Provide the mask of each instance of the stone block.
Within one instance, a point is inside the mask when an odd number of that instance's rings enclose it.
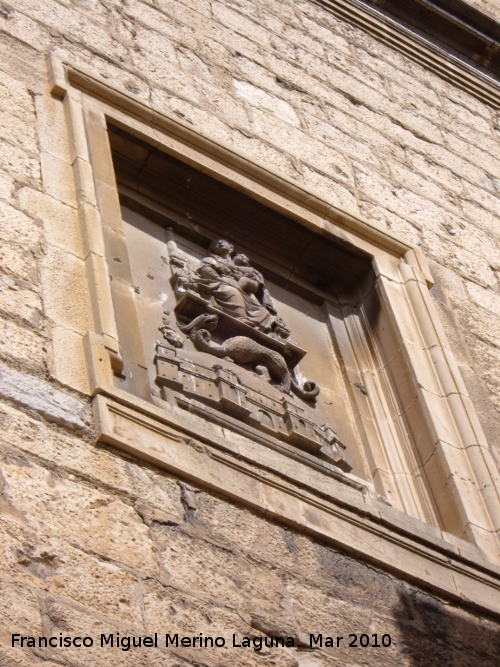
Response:
[[[490,315],[483,309],[478,308],[471,304],[467,306],[463,304],[468,310],[467,324],[469,333],[486,343],[494,346],[498,346],[498,340],[500,340],[500,324],[497,318]]]
[[[42,622],[40,606],[40,602],[36,593],[14,582],[7,580],[2,577],[0,583],[2,594],[0,597],[0,631],[4,645],[10,638],[10,633],[15,632],[26,634],[30,633],[37,634],[42,632]]]
[[[259,10],[259,3],[255,3],[255,6],[253,6],[253,2],[250,7],[246,0],[226,0],[225,5],[233,10],[252,18],[258,23],[263,24],[263,18]],[[188,0],[185,4],[196,5],[196,0]]]
[[[444,135],[445,144],[448,149],[466,160],[468,160],[474,165],[483,169],[488,174],[496,178],[500,178],[500,160],[481,148],[482,142],[478,143],[469,141],[457,136],[451,132],[447,131]]]
[[[268,31],[265,27],[260,25],[242,14],[229,7],[225,6],[220,3],[213,6],[212,10],[213,18],[226,27],[246,37],[260,46],[264,47],[268,47],[270,43],[270,36]]]
[[[4,563],[9,565],[8,575],[20,583],[29,584],[31,588],[38,589],[43,594],[70,600],[121,623],[140,624],[138,580],[135,576],[113,564],[88,555],[82,551],[61,540],[29,533],[20,522],[11,521],[2,531],[2,537],[6,538],[4,554]],[[19,534],[17,541],[12,539],[12,533],[22,527],[25,534]]]
[[[359,205],[359,210],[362,215],[371,222],[381,228],[386,229],[399,238],[413,245],[417,246],[421,244],[422,239],[421,230],[418,224],[414,224],[408,220],[388,210],[381,205],[378,205],[370,201],[360,198]]]
[[[49,245],[42,269],[42,282],[45,313],[54,323],[82,334],[92,328],[92,320],[90,298],[84,261],[54,246]]]
[[[200,631],[204,636],[223,637],[226,641],[226,646],[221,648],[187,649],[183,650],[169,647],[166,654],[182,657],[189,663],[209,662],[224,667],[243,667],[270,661],[278,667],[296,667],[296,661],[283,649],[268,649],[260,653],[231,647],[233,632],[239,637],[246,635],[254,636],[264,634],[251,624],[258,625],[250,614],[216,605],[213,601],[200,599],[193,595],[188,595],[172,586],[163,586],[156,582],[148,582],[144,597],[145,625],[151,633],[156,627],[172,635],[176,633],[189,636],[199,636]],[[274,632],[268,628],[267,633],[276,635],[279,629],[274,626]]]
[[[285,151],[301,161],[322,171],[333,176],[336,180],[347,183],[353,183],[353,177],[350,164],[341,153],[333,149],[299,129],[276,120],[270,123],[268,115],[260,110],[255,109],[253,113],[253,122],[252,129],[255,134],[280,150]]]
[[[79,257],[84,257],[83,245],[81,237],[78,214],[75,208],[67,205],[56,199],[37,190],[26,187],[17,192],[21,209],[30,217],[41,222],[45,233],[45,239],[49,244],[54,245]]]
[[[493,234],[498,238],[500,235],[500,222],[498,217],[475,202],[465,199],[462,201],[462,205],[464,212],[464,217],[478,227],[489,233]]]
[[[31,285],[31,286],[38,285],[38,277],[37,264],[32,252],[24,248],[15,242],[0,240],[0,264],[1,270],[7,274],[12,276],[22,285],[26,286]]]
[[[8,316],[35,329],[40,329],[42,322],[42,318],[41,314],[42,306],[40,296],[36,291],[22,286],[24,281],[17,281],[13,276],[4,275],[0,277],[0,310]]]
[[[0,98],[2,111],[12,114],[25,121],[28,127],[32,126],[34,122],[34,110],[33,99],[27,87],[15,77],[4,71],[0,71]]]
[[[63,103],[58,99],[52,98],[49,94],[36,97],[35,102],[37,125],[37,131],[40,150],[53,156],[67,163],[71,163],[71,155],[68,131],[66,121],[66,116]]]
[[[83,255],[85,259],[90,252],[102,257],[105,257],[105,249],[102,226],[102,221],[99,210],[96,207],[86,203],[82,203],[79,208],[79,214],[81,234],[83,241]]]
[[[496,375],[499,313],[497,260],[499,159],[493,128],[497,112],[349,21],[308,0],[214,0],[147,0],[70,2],[21,0],[0,11],[0,100],[5,111],[0,129],[8,140],[0,146],[0,197],[14,204],[17,194],[22,211],[1,203],[3,249],[0,256],[17,282],[7,282],[0,305],[3,311],[29,325],[0,320],[0,354],[17,367],[0,376],[4,399],[0,436],[6,479],[2,508],[1,614],[15,619],[22,631],[41,632],[38,595],[44,607],[44,631],[77,633],[173,631],[212,634],[320,631],[391,632],[395,646],[389,651],[253,653],[162,652],[105,650],[31,653],[0,647],[0,663],[8,667],[66,664],[82,667],[205,664],[236,667],[257,664],[293,667],[365,664],[388,667],[424,663],[495,666],[499,650],[495,625],[475,613],[446,603],[321,542],[209,493],[190,491],[195,502],[182,504],[176,478],[127,454],[93,444],[66,429],[87,426],[86,403],[39,376],[45,373],[45,339],[30,328],[43,326],[34,285],[42,222],[48,249],[43,278],[46,311],[56,324],[49,331],[54,347],[50,366],[59,382],[82,392],[88,391],[80,337],[92,326],[87,281],[79,259],[90,250],[104,254],[95,216],[86,203],[93,238],[83,251],[74,209],[55,200],[74,203],[74,176],[70,171],[63,104],[40,93],[46,82],[42,56],[57,42],[59,54],[157,109],[178,116],[194,128],[322,196],[328,203],[364,213],[370,221],[424,248],[451,276],[446,286],[438,285],[435,299],[449,310],[450,326],[465,346],[462,364],[483,388],[484,411],[494,416],[500,390]],[[130,446],[143,437],[151,457],[161,452],[167,465],[180,470],[189,458],[193,475],[212,467],[204,482],[240,497],[254,498],[273,459],[270,450],[262,455],[250,489],[242,487],[240,472],[179,441],[128,419],[115,422]],[[356,533],[319,509],[308,514],[309,528],[356,550]],[[408,562],[398,562],[382,540],[373,539],[371,556],[424,579],[422,563],[408,550]],[[456,489],[439,491],[457,470],[452,466],[434,475],[437,503],[449,514]],[[293,520],[303,511],[276,491],[265,495],[269,507]],[[447,361],[443,356],[421,354],[414,363],[422,386],[429,386],[430,369]],[[37,193],[40,162],[33,135],[35,99],[46,194]],[[405,413],[418,447],[426,436],[419,410]],[[461,595],[490,603],[484,590],[457,576]],[[408,373],[386,343],[398,385]],[[227,431],[226,441],[245,466],[243,443]],[[438,409],[439,433],[449,435],[445,410]],[[428,576],[439,580],[441,569],[430,558]],[[491,0],[470,0],[476,6],[494,12]],[[372,421],[367,427],[370,443],[377,430],[390,434]],[[415,395],[409,382],[401,402],[411,404]],[[80,183],[89,183],[91,174],[82,163]],[[335,495],[325,481],[314,493]],[[93,283],[108,281],[104,265]],[[195,424],[193,415],[184,414],[186,429]],[[4,645],[11,621],[1,624]],[[161,569],[156,569],[156,548],[161,556]],[[373,467],[380,478],[391,473]],[[348,502],[339,492],[337,507]],[[418,337],[410,330],[406,342]],[[292,465],[280,471],[292,475]]]
[[[113,81],[113,85],[127,94],[137,98],[145,102],[149,101],[150,88],[143,76],[138,76],[133,68],[124,68],[113,62],[110,58],[98,51],[91,53],[82,50],[77,54],[70,49],[57,47],[52,50],[54,57],[58,57],[64,60],[73,60],[76,64],[78,63],[88,71],[93,73],[101,79]],[[127,37],[130,38],[129,32]]]
[[[487,289],[476,284],[475,283],[467,282],[466,287],[468,293],[473,301],[482,308],[499,317],[500,317],[500,297],[497,292],[492,289]]]
[[[383,134],[379,125],[374,123],[375,115],[367,110],[360,114],[355,105],[337,92],[333,92],[329,100],[324,106],[325,116],[334,127],[354,137],[358,142],[362,142],[371,147],[380,160],[382,155],[387,156],[386,159],[396,159],[402,162],[406,161],[406,154],[408,149],[404,150],[394,139]],[[313,106],[311,113],[318,117],[318,110]]]
[[[251,39],[251,37],[239,32],[235,32],[225,25],[219,22],[213,21],[208,21],[197,14],[197,22],[201,21],[203,24],[203,30],[196,33],[199,34],[204,34],[205,38],[211,41],[214,41],[228,49],[237,56],[241,54],[264,66],[268,53],[260,45]],[[186,24],[194,27],[195,24],[190,20]],[[189,0],[194,2],[197,0]]]
[[[102,178],[102,171],[103,161],[100,155],[93,154],[93,164],[79,157],[76,158],[73,164],[73,172],[76,190],[80,204],[85,203],[95,206],[97,201],[94,180],[94,178]],[[111,178],[115,178],[113,173]]]
[[[66,426],[73,429],[82,430],[88,425],[87,409],[84,403],[67,393],[61,390],[42,379],[9,368],[4,364],[0,364],[0,395],[18,405],[37,412],[49,421]]]
[[[196,125],[203,133],[212,136],[212,131],[220,132],[219,126],[220,122],[229,127],[237,127],[250,131],[249,107],[234,95],[229,79],[227,89],[208,82],[204,83],[203,96],[198,87],[198,83],[187,74],[173,70],[164,90],[155,91],[154,100],[163,102],[159,109],[165,108],[168,112],[170,102],[168,97],[173,95],[180,98],[187,98],[187,104],[199,107],[197,112],[199,119],[203,113],[212,113],[215,117],[215,123],[211,122],[205,127]]]
[[[16,146],[8,142],[4,141],[0,143],[0,163],[4,171],[22,183],[26,183],[37,186],[41,183],[40,170],[40,162],[38,158],[34,157],[19,146]]]
[[[15,185],[14,180],[6,171],[0,170],[0,199],[7,201],[12,201],[14,190]]]
[[[183,521],[184,511],[180,497],[180,490],[176,479],[157,469],[144,463],[138,466],[136,458],[131,460],[115,451],[109,451],[95,446],[77,436],[56,428],[53,422],[49,423],[29,417],[12,406],[4,405],[0,411],[2,427],[0,440],[3,452],[16,456],[35,457],[48,466],[53,464],[70,479],[77,477],[88,479],[97,487],[110,490],[118,496],[125,497],[132,504],[142,503],[141,508],[136,510],[143,516],[151,514],[151,522],[156,522],[154,510],[163,510],[178,521]]]
[[[491,107],[468,92],[458,87],[444,84],[444,82],[441,82],[441,88],[440,92],[443,97],[451,101],[460,108],[464,108],[472,113],[473,117],[479,115],[485,120],[494,122],[495,114],[495,110]]]
[[[10,320],[0,319],[0,358],[11,361],[17,366],[30,369],[38,373],[45,372],[45,368],[47,345],[46,339],[39,334]]]
[[[272,616],[282,615],[283,611],[276,608],[275,601],[283,596],[283,583],[279,576],[269,571],[267,567],[254,563],[222,546],[186,534],[174,528],[159,526],[151,532],[156,546],[160,565],[165,570],[164,583],[170,583],[181,589],[190,590],[192,595],[209,599],[219,606],[244,610],[249,613],[258,610]]]
[[[237,96],[242,98],[251,105],[266,111],[283,121],[299,127],[300,123],[299,119],[293,108],[285,101],[271,95],[265,91],[245,81],[238,80],[234,80],[233,85]]]
[[[45,66],[45,59],[44,55],[22,40],[10,35],[8,31],[5,31],[3,40],[0,45],[0,63],[2,63],[1,70],[8,75],[13,77],[21,85],[25,84],[26,88],[36,93],[41,93],[44,88],[43,82],[46,73]]]
[[[352,53],[349,41],[338,35],[335,32],[332,28],[328,26],[328,21],[315,21],[305,13],[301,13],[300,20],[301,28],[317,40],[321,41],[333,50],[342,52],[349,57]]]
[[[355,213],[359,212],[359,207],[354,186],[348,187],[343,184],[339,183],[330,176],[306,165],[302,165],[302,174],[304,187],[313,192],[334,206]]]
[[[374,599],[378,600],[379,610],[387,615],[398,600],[396,583],[387,575],[367,567],[330,547],[294,530],[281,526],[277,523],[206,493],[198,493],[196,497],[196,510],[192,518],[196,532],[200,531],[217,546],[229,548],[233,554],[239,553],[268,567],[273,563],[273,571],[287,581],[294,581],[296,586],[305,585],[324,591],[326,595],[347,603],[370,609]]]
[[[357,633],[370,632],[371,623],[378,625],[377,630],[373,629],[373,632],[380,631],[381,626],[370,612],[351,603],[337,600],[334,595],[327,595],[319,588],[292,579],[287,585],[286,594],[293,606],[295,621],[302,634],[316,633],[335,634],[338,628],[341,636],[349,627],[349,632]]]
[[[18,40],[22,43],[26,44],[36,51],[46,53],[50,49],[51,43],[51,36],[46,27],[28,17],[23,11],[17,11],[12,6],[4,15],[0,16],[0,25],[3,32]]]
[[[37,654],[45,661],[55,660],[60,665],[62,660],[77,667],[101,667],[104,661],[120,667],[174,667],[167,657],[158,650],[153,648],[124,651],[115,645],[100,647],[100,640],[101,634],[107,636],[112,633],[118,633],[122,636],[132,635],[141,636],[145,634],[142,623],[137,625],[123,624],[118,621],[107,619],[95,614],[94,610],[88,610],[81,606],[77,607],[57,597],[47,599],[45,607],[45,615],[50,625],[45,635],[59,637],[61,632],[64,636],[92,637],[93,645],[87,648],[50,648],[37,650]]]
[[[71,542],[76,548],[128,567],[142,573],[154,574],[157,570],[156,560],[148,534],[148,529],[134,510],[128,505],[111,495],[102,493],[68,478],[59,478],[48,471],[35,465],[21,466],[11,463],[3,466],[5,500],[18,512],[25,517],[27,524],[37,529],[40,535],[50,536]],[[34,512],[34,507],[43,507],[45,511],[38,513]]]
[[[164,90],[154,90],[152,94],[152,100],[155,107],[164,112],[175,115],[183,122],[189,123],[195,127],[202,128],[213,139],[227,145],[232,144],[232,132],[231,127],[227,120],[216,117],[211,111],[200,108],[199,106],[191,103]],[[221,104],[221,112],[223,112],[224,104]],[[230,117],[230,108],[227,113]]]
[[[441,235],[435,234],[424,229],[423,234],[425,247],[428,249],[429,255],[440,263],[451,268],[459,273],[464,277],[477,283],[487,288],[493,288],[497,286],[497,278],[492,270],[489,262],[470,250],[457,244]]]
[[[91,47],[99,54],[116,53],[124,57],[126,53],[126,47],[118,40],[113,40],[108,30],[99,20],[99,14],[94,10],[90,16],[82,13],[71,6],[60,5],[53,0],[47,0],[43,7],[38,8],[32,5],[30,9],[30,16],[50,28],[58,35],[64,25],[64,34],[71,39],[80,41]]]
[[[305,50],[306,53],[311,54],[319,58],[325,59],[325,47],[323,42],[311,35],[303,29],[298,18],[288,18],[284,20],[270,13],[264,13],[262,22],[264,26],[273,36],[273,44],[274,48],[278,45],[286,48],[289,44],[293,47],[298,47]]]
[[[53,326],[51,329],[52,347],[51,368],[51,373],[56,380],[60,383],[84,394],[89,394],[89,386],[87,370],[84,354],[83,339],[81,335],[62,327]]]
[[[240,152],[249,158],[260,164],[265,164],[278,173],[293,180],[300,179],[302,168],[297,160],[287,155],[285,151],[277,149],[268,143],[244,131],[238,130],[234,130],[231,137],[233,146]]]
[[[13,113],[2,111],[0,113],[0,139],[19,147],[23,150],[32,154],[37,151],[37,143],[33,123]]]
[[[126,6],[125,13],[126,18],[133,21],[137,26],[147,28],[141,31],[144,36],[151,33],[152,30],[165,37],[177,40],[181,34],[179,23],[166,16],[162,9],[161,3],[151,4],[137,0],[133,0]]]
[[[0,238],[17,243],[27,249],[33,249],[38,250],[38,245],[40,238],[40,229],[36,222],[9,204],[0,201]]]
[[[441,183],[435,183],[428,173],[424,175],[417,174],[414,169],[408,169],[403,165],[393,161],[390,168],[392,176],[394,180],[415,193],[433,201],[438,205],[449,212],[454,215],[460,215],[461,211],[455,197],[457,190],[460,194],[462,190],[462,184],[455,178],[455,187],[458,181],[458,188],[453,189],[448,186]]]
[[[495,159],[495,166],[499,165],[496,159],[498,155],[497,141],[492,121],[486,121],[479,115],[478,122],[473,124],[460,122],[455,122],[450,125],[449,128],[457,138],[466,141],[472,146],[477,146]]]
[[[491,184],[491,181],[484,186],[480,187],[470,184],[466,185],[465,197],[472,203],[476,203],[489,212],[498,217],[500,214],[500,200],[497,194],[494,190]],[[493,191],[488,191],[487,185]]]
[[[68,90],[64,99],[65,111],[65,117],[67,129],[69,148],[69,161],[72,165],[76,159],[79,158],[85,161],[89,161],[89,154],[81,96],[80,91]]]
[[[362,163],[369,165],[380,171],[382,168],[381,163],[376,151],[365,141],[359,141],[357,137],[347,133],[343,128],[339,128],[327,123],[309,117],[307,121],[308,129],[312,136],[333,148],[340,151],[347,156],[351,156]]]
[[[76,206],[75,180],[72,166],[67,162],[46,152],[41,152],[41,159],[42,180],[45,191],[51,196],[70,206]]]
[[[8,645],[0,646],[0,658],[1,664],[5,667],[37,667],[40,663],[39,658],[28,652],[24,649],[12,648]],[[59,667],[60,663],[54,662],[50,660],[44,660],[44,667]],[[10,640],[10,634],[7,639]]]

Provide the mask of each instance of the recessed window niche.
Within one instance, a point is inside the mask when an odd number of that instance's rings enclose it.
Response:
[[[174,119],[158,113],[95,78],[56,60],[51,63],[54,93],[66,104],[75,157],[73,165],[87,256],[86,262],[94,325],[83,340],[90,393],[94,396],[97,438],[273,516],[394,569],[424,579],[453,596],[457,580],[449,578],[449,558],[459,562],[466,552],[498,561],[498,501],[493,480],[495,470],[483,434],[429,295],[432,279],[421,251],[317,196]]]
[[[197,351],[189,337],[180,331],[176,315],[177,303],[168,256],[168,240],[194,265],[206,255],[211,239],[226,238],[234,245],[234,253],[244,253],[263,277],[277,312],[290,330],[290,340],[305,352],[296,370],[304,377],[317,383],[321,391],[314,402],[295,397],[298,411],[309,423],[330,428],[336,435],[342,454],[341,469],[374,484],[376,491],[392,505],[417,518],[439,525],[439,514],[417,469],[422,465],[408,422],[412,415],[405,413],[415,400],[415,394],[405,395],[397,386],[409,387],[402,376],[404,365],[389,321],[384,317],[376,287],[376,277],[368,254],[345,243],[335,242],[168,154],[111,125],[108,131],[121,207],[127,255],[115,258],[112,243],[107,255],[113,282],[130,279],[140,323],[136,336],[122,335],[122,329],[128,328],[127,307],[119,303],[119,291],[115,300],[124,365],[123,372],[115,379],[117,385],[160,406],[166,401],[246,435],[268,436],[267,443],[272,445],[273,437],[284,442],[294,442],[283,433],[287,428],[269,424],[279,413],[254,401],[250,414],[219,410],[215,399],[216,386],[209,376],[214,367],[225,366],[228,371],[243,376],[243,387],[260,386],[262,403],[284,399],[280,391],[265,391],[265,379],[252,378],[252,365],[241,366]],[[159,389],[158,363],[153,364],[163,328],[166,349],[173,337],[184,353],[177,352],[176,377]],[[316,461],[329,463],[329,457],[297,438],[289,451],[309,461],[316,452]],[[146,360],[145,368],[136,356],[138,337]],[[188,378],[186,368],[198,361],[198,366]],[[177,377],[184,374],[184,387]],[[199,375],[205,366],[205,379]],[[159,367],[169,366],[165,359]]]

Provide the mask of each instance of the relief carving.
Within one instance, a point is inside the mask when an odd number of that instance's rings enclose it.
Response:
[[[163,337],[168,343],[174,347],[179,348],[183,347],[184,343],[183,339],[176,329],[171,326],[170,320],[168,316],[170,312],[166,311],[168,312],[164,312],[165,317],[163,317],[163,325],[157,328],[162,333]]]
[[[241,374],[222,365],[196,362],[179,343],[180,337],[166,318],[160,328],[170,348],[158,343],[156,352],[157,380],[159,385],[178,392],[178,403],[182,405],[186,398],[214,408],[281,440],[287,441],[303,450],[320,456],[345,470],[351,469],[344,456],[345,448],[328,425],[318,424],[311,413],[320,389],[314,381],[298,381],[298,364],[307,352],[290,339],[290,331],[278,314],[261,273],[251,265],[245,254],[235,252],[232,244],[224,239],[215,239],[209,244],[206,256],[197,261],[179,249],[172,233],[169,229],[168,256],[162,259],[171,269],[171,282],[177,302],[174,309],[177,327],[192,343],[196,350],[232,363],[245,369]],[[291,391],[310,406],[301,405],[291,397]]]
[[[172,237],[167,244],[174,290],[179,300],[175,309],[179,329],[189,336],[198,350],[220,357],[226,357],[238,364],[250,365],[263,375],[261,367],[266,368],[270,377],[284,393],[290,393],[291,389],[304,400],[315,400],[320,388],[313,382],[307,381],[301,385],[294,376],[294,369],[306,352],[289,341],[290,331],[277,313],[261,273],[251,266],[247,257],[243,254],[234,252],[233,244],[224,239],[213,240],[208,247],[208,255],[200,260],[198,267],[193,267],[179,251]],[[241,335],[225,337],[221,345],[212,342],[210,332],[216,329]]]

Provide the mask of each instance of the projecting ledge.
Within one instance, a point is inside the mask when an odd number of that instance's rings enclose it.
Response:
[[[203,487],[221,493],[234,500],[364,559],[411,582],[417,583],[449,599],[461,600],[483,611],[500,616],[500,569],[482,558],[477,548],[456,538],[447,542],[439,530],[410,517],[389,506],[376,496],[370,485],[348,474],[319,467],[311,467],[305,462],[288,457],[248,438],[212,424],[209,429],[201,427],[201,419],[176,409],[162,410],[115,389],[112,395],[96,395],[94,405],[99,440],[114,445]]]

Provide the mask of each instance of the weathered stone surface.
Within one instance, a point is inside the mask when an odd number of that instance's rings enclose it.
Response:
[[[37,633],[41,631],[42,623],[40,607],[40,603],[37,594],[19,585],[12,581],[1,579],[2,594],[0,602],[0,617],[2,640],[6,640],[9,632],[9,628],[19,628],[18,632],[23,633],[33,632]]]
[[[46,635],[59,637],[60,631],[66,636],[86,636],[92,638],[94,645],[88,649],[68,648],[59,648],[45,649],[36,652],[45,659],[57,661],[58,664],[76,665],[80,667],[100,667],[105,662],[109,662],[118,667],[146,667],[150,665],[154,667],[180,667],[183,663],[171,655],[153,648],[132,649],[125,651],[115,646],[100,646],[100,636],[118,632],[122,636],[133,635],[137,637],[145,634],[142,624],[125,626],[113,621],[103,619],[94,613],[89,613],[72,605],[68,605],[60,601],[48,598],[45,609]]]
[[[36,330],[41,328],[42,321],[42,317],[41,313],[42,307],[40,295],[32,289],[27,289],[22,278],[19,280],[11,276],[2,276],[0,279],[0,309],[6,316],[15,320]]]
[[[43,421],[31,418],[8,405],[3,405],[0,414],[2,428],[0,439],[2,450],[5,455],[21,452],[24,457],[34,457],[46,467],[54,467],[70,479],[83,479],[98,487],[109,490],[118,497],[126,497],[130,503],[138,506],[136,511],[144,517],[150,507],[152,521],[161,520],[153,514],[162,510],[169,518],[181,521],[185,515],[178,481],[144,463],[138,465],[136,459],[130,459],[114,450],[108,451],[79,438]]]
[[[5,481],[4,496],[15,511],[21,513],[31,525],[46,535],[52,535],[73,541],[80,548],[91,551],[107,558],[116,560],[141,571],[152,572],[156,571],[156,560],[151,549],[151,544],[147,536],[147,529],[136,512],[118,499],[78,484],[68,478],[58,478],[53,473],[34,465],[20,466],[12,464],[4,467],[3,473]],[[45,512],[40,515],[33,515],[33,506],[45,506]]]
[[[75,256],[66,252],[55,246],[48,246],[47,253],[43,264],[42,273],[43,297],[46,315],[55,323],[84,335],[92,326],[92,318],[89,291],[87,281],[86,267],[83,261]]]
[[[25,285],[27,284],[34,285],[38,283],[37,267],[35,259],[32,253],[21,247],[15,242],[2,240],[0,243],[0,265],[2,271],[15,277],[15,279]]]
[[[64,425],[74,429],[84,429],[88,424],[88,417],[87,406],[76,398],[39,378],[13,370],[2,364],[0,368],[0,396],[11,401],[20,406],[36,411],[49,421]]]
[[[118,566],[89,555],[65,542],[51,537],[41,536],[35,531],[28,529],[18,518],[7,515],[0,523],[0,532],[2,544],[2,557],[1,576],[8,576],[10,580],[28,587],[42,596],[47,594],[63,599],[71,600],[102,615],[116,620],[121,623],[140,624],[141,614],[139,603],[139,582],[136,577]]]
[[[2,239],[15,242],[21,244],[25,247],[36,248],[40,238],[40,229],[36,222],[8,204],[4,202],[0,202],[0,234]]]
[[[59,247],[82,258],[83,248],[77,211],[73,208],[64,204],[60,201],[39,191],[25,187],[18,192],[20,206],[26,214],[43,224],[46,242]]]
[[[15,649],[8,646],[0,646],[0,658],[4,667],[34,667],[41,664],[39,658],[22,649]],[[45,667],[58,667],[58,663],[47,660],[42,663]]]
[[[74,394],[89,391],[81,338],[93,327],[66,119],[67,109],[47,92],[46,55],[52,50],[159,111],[176,116],[195,129],[324,198],[330,205],[345,207],[422,248],[435,267],[433,295],[470,394],[500,462],[498,434],[500,341],[500,206],[499,111],[311,0],[129,0],[84,0],[80,2],[17,0],[0,6],[0,260],[2,277],[0,303],[0,420],[0,663],[6,667],[103,666],[266,665],[278,667],[416,666],[493,667],[498,663],[498,624],[470,610],[443,601],[328,546],[208,492],[177,484],[185,481],[90,440],[91,422],[88,402]],[[390,632],[394,642],[389,649],[277,650],[122,650],[107,648],[32,651],[9,648],[11,632],[51,635],[115,632],[138,635],[155,632],[214,635],[291,633],[300,638],[319,631],[335,634]],[[500,20],[499,4],[493,0],[470,0],[471,4]],[[59,385],[42,379],[47,372],[57,375]]]
[[[19,325],[11,320],[0,320],[0,357],[5,360],[11,360],[16,366],[29,369],[38,372],[45,372],[45,361],[47,341],[38,333]]]
[[[53,326],[51,327],[52,341],[52,355],[49,356],[48,366],[52,374],[61,384],[71,388],[84,394],[89,394],[89,386],[87,368],[83,349],[82,336],[66,328]]]

